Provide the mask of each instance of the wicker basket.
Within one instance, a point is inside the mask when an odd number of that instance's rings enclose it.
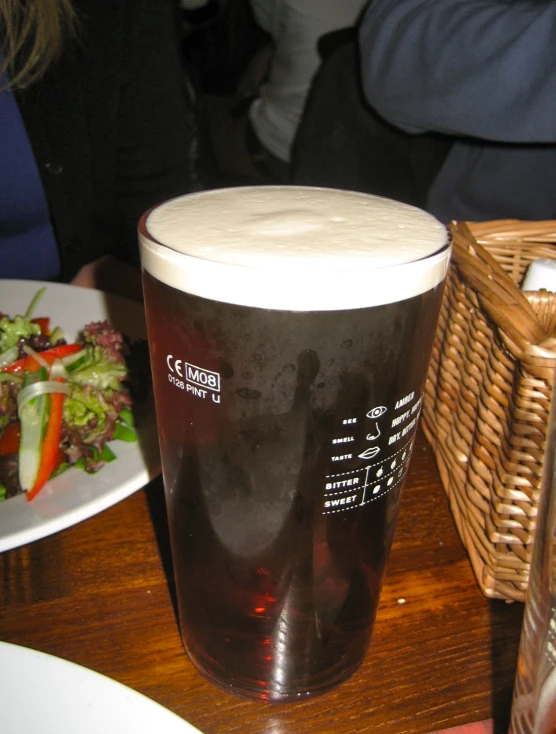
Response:
[[[503,220],[478,224],[452,223],[454,250],[425,393],[422,426],[434,452],[458,531],[469,555],[479,585],[487,597],[524,601],[528,578],[556,358],[556,295],[544,290],[523,294],[518,287],[531,260],[556,258],[556,221],[534,222]]]

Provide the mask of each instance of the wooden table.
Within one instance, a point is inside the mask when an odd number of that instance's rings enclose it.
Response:
[[[324,696],[296,704],[274,705],[244,700],[225,693],[204,680],[192,666],[182,648],[174,608],[162,484],[160,479],[104,513],[48,538],[0,555],[0,639],[60,656],[93,669],[134,688],[176,712],[206,734],[292,734],[300,732],[356,734],[381,731],[386,734],[421,733],[494,717],[496,734],[506,731],[523,609],[523,605],[487,600],[478,589],[468,560],[457,535],[438,476],[432,452],[421,435],[415,449],[370,650],[362,667],[349,681]]]

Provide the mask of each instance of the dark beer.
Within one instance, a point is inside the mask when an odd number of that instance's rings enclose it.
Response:
[[[369,308],[311,311],[264,308],[215,300],[184,292],[144,271],[144,293],[182,637],[190,658],[206,677],[230,691],[278,702],[325,691],[351,675],[361,662],[368,645],[417,423],[442,293],[443,281],[417,295]]]

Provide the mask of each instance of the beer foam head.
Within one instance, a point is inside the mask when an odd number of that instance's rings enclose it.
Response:
[[[389,199],[352,192],[318,188],[265,186],[214,190],[177,198],[155,207],[142,218],[139,228],[143,268],[155,278],[173,287],[204,298],[250,306],[288,310],[328,310],[357,308],[403,300],[429,290],[440,283],[446,275],[450,251],[447,228],[425,211]]]

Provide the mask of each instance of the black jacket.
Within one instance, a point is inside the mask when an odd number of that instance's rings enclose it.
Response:
[[[184,92],[184,80],[179,55],[173,6],[169,0],[74,0],[80,26],[78,41],[69,41],[62,57],[39,82],[17,92],[17,99],[38,165],[50,210],[62,262],[61,280],[69,280],[83,264],[109,253],[131,263],[138,263],[137,222],[143,212],[157,202],[198,188],[194,170],[195,138],[196,133],[194,116]]]

